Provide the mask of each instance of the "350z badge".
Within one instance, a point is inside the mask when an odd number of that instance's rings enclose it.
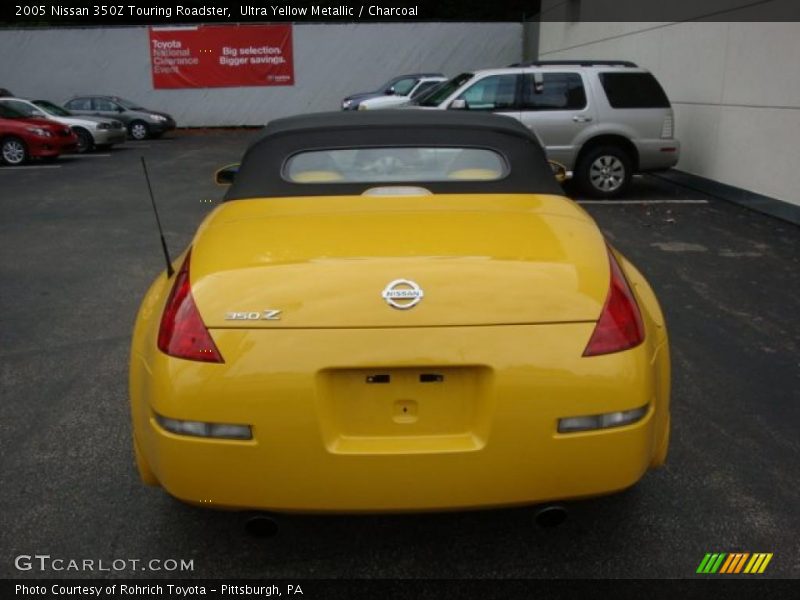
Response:
[[[225,320],[280,320],[281,310],[265,310],[260,312],[256,311],[248,312],[227,312],[225,315]]]

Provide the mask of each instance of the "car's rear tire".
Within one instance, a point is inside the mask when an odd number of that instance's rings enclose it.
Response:
[[[597,198],[613,198],[621,196],[629,187],[632,177],[633,162],[627,151],[617,146],[610,145],[592,148],[581,157],[575,170],[575,178],[582,191],[589,196]]]
[[[132,139],[140,141],[148,138],[150,134],[149,130],[149,126],[143,121],[138,120],[130,123],[128,126],[129,135],[130,135]]]
[[[76,153],[82,154],[91,151],[94,146],[94,140],[90,132],[85,129],[78,127],[72,129],[77,137]]]
[[[9,136],[4,138],[0,142],[0,157],[2,157],[2,161],[9,165],[14,166],[20,165],[24,163],[28,160],[28,150],[23,140],[14,136]]]

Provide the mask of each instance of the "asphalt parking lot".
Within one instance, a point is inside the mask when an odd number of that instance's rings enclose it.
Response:
[[[669,324],[673,351],[672,441],[667,465],[624,494],[569,503],[570,518],[557,529],[537,529],[530,509],[394,516],[292,516],[283,518],[278,536],[262,540],[243,531],[243,515],[190,508],[139,482],[133,465],[127,398],[127,366],[130,335],[138,304],[150,282],[164,266],[139,157],[145,156],[173,256],[189,242],[198,223],[223,193],[210,179],[215,168],[239,159],[253,131],[179,133],[163,140],[126,144],[109,152],[17,168],[0,167],[0,482],[0,577],[177,576],[166,572],[85,573],[17,570],[15,556],[45,554],[66,559],[193,559],[195,568],[180,577],[691,577],[706,552],[774,552],[764,577],[800,577],[800,318],[800,228],[649,176],[638,178],[626,202],[583,204],[617,246],[646,274],[659,296]]]

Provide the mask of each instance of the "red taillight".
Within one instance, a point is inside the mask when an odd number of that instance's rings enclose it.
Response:
[[[158,349],[171,356],[190,360],[221,363],[224,361],[202,320],[191,293],[189,273],[190,251],[177,274],[162,316],[158,337]]]
[[[608,250],[611,272],[611,279],[609,292],[602,312],[585,350],[582,356],[593,356],[617,352],[637,346],[644,341],[644,328],[640,312],[632,292],[612,252]]]

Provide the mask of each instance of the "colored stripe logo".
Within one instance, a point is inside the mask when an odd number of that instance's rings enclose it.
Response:
[[[773,557],[773,553],[706,553],[695,573],[702,574],[757,574],[764,573],[767,566]]]

